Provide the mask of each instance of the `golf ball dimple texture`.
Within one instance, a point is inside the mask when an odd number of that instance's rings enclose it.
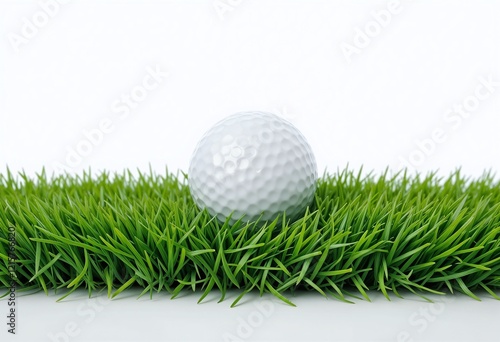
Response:
[[[316,187],[317,173],[316,161],[310,146],[302,134],[292,124],[273,114],[262,112],[242,112],[230,116],[213,126],[200,140],[192,156],[188,172],[190,193],[198,207],[207,209],[210,214],[223,221],[232,214],[230,224],[244,216],[244,221],[253,221],[260,218],[265,221],[273,220],[277,215],[286,212],[287,217],[295,217],[303,212],[313,199]]]

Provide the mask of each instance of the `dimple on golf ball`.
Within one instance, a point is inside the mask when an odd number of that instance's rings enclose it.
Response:
[[[292,124],[276,115],[264,112],[241,112],[230,116],[214,125],[201,139],[197,145],[192,156],[188,172],[188,182],[191,194],[197,206],[202,209],[206,208],[210,214],[223,221],[231,215],[230,224],[241,218],[245,221],[253,221],[259,218],[264,221],[273,220],[276,216],[285,212],[287,217],[293,218],[304,212],[306,207],[311,204],[316,189],[317,171],[316,162],[311,148],[303,135]]]

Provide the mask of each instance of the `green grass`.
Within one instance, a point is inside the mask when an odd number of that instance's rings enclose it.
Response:
[[[90,292],[106,288],[110,297],[115,297],[130,286],[141,286],[144,294],[167,290],[175,297],[185,288],[200,292],[200,302],[214,289],[220,290],[223,300],[228,289],[238,288],[240,292],[233,305],[250,291],[268,292],[293,305],[283,294],[296,290],[310,290],[345,301],[360,295],[368,300],[368,291],[380,291],[388,298],[410,291],[424,297],[426,293],[441,294],[458,291],[479,300],[476,293],[481,292],[499,299],[500,281],[500,185],[490,173],[478,179],[467,179],[457,172],[444,179],[435,175],[413,176],[402,173],[390,177],[388,172],[381,175],[367,175],[347,170],[320,177],[314,203],[304,216],[293,222],[278,220],[266,224],[238,222],[234,225],[222,224],[195,206],[190,196],[185,175],[126,172],[112,175],[108,173],[47,177],[44,172],[32,179],[23,174],[13,175],[7,170],[0,178],[0,286],[8,287],[10,283],[8,268],[8,227],[16,228],[17,282],[19,288],[43,290],[64,289],[62,299],[78,288],[85,287]]]

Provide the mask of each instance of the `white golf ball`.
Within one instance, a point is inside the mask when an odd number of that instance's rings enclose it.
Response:
[[[278,215],[286,212],[287,217],[293,218],[304,212],[313,199],[316,187],[317,173],[316,161],[310,146],[302,134],[289,122],[273,114],[262,112],[242,112],[230,116],[213,126],[200,140],[192,156],[188,173],[188,182],[191,194],[198,207],[202,209],[206,208],[210,214],[223,221],[232,214],[230,224],[243,217],[243,221],[253,221],[259,218],[265,221],[272,220]]]

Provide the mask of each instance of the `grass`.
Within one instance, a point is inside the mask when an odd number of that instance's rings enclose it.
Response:
[[[405,173],[390,176],[388,172],[378,176],[346,170],[320,177],[314,203],[304,216],[293,222],[283,219],[265,224],[237,222],[234,226],[220,222],[195,206],[189,194],[186,175],[124,172],[120,174],[102,173],[48,177],[44,171],[32,179],[23,173],[14,176],[9,170],[0,175],[0,286],[9,287],[11,278],[8,267],[9,227],[16,228],[17,287],[28,290],[64,289],[62,299],[78,288],[86,287],[89,293],[106,288],[110,297],[115,297],[131,286],[140,286],[145,294],[168,290],[175,298],[184,288],[200,292],[200,302],[214,289],[220,289],[223,300],[228,289],[239,288],[241,293],[231,305],[235,304],[249,291],[269,292],[292,306],[293,304],[283,293],[299,289],[310,290],[348,302],[351,297],[361,296],[369,300],[368,291],[380,291],[388,298],[410,291],[424,297],[426,293],[441,294],[458,291],[478,300],[478,290],[497,298],[500,287],[500,185],[490,173],[476,179],[467,179],[458,171],[446,178],[438,178],[435,174],[411,176]]]

